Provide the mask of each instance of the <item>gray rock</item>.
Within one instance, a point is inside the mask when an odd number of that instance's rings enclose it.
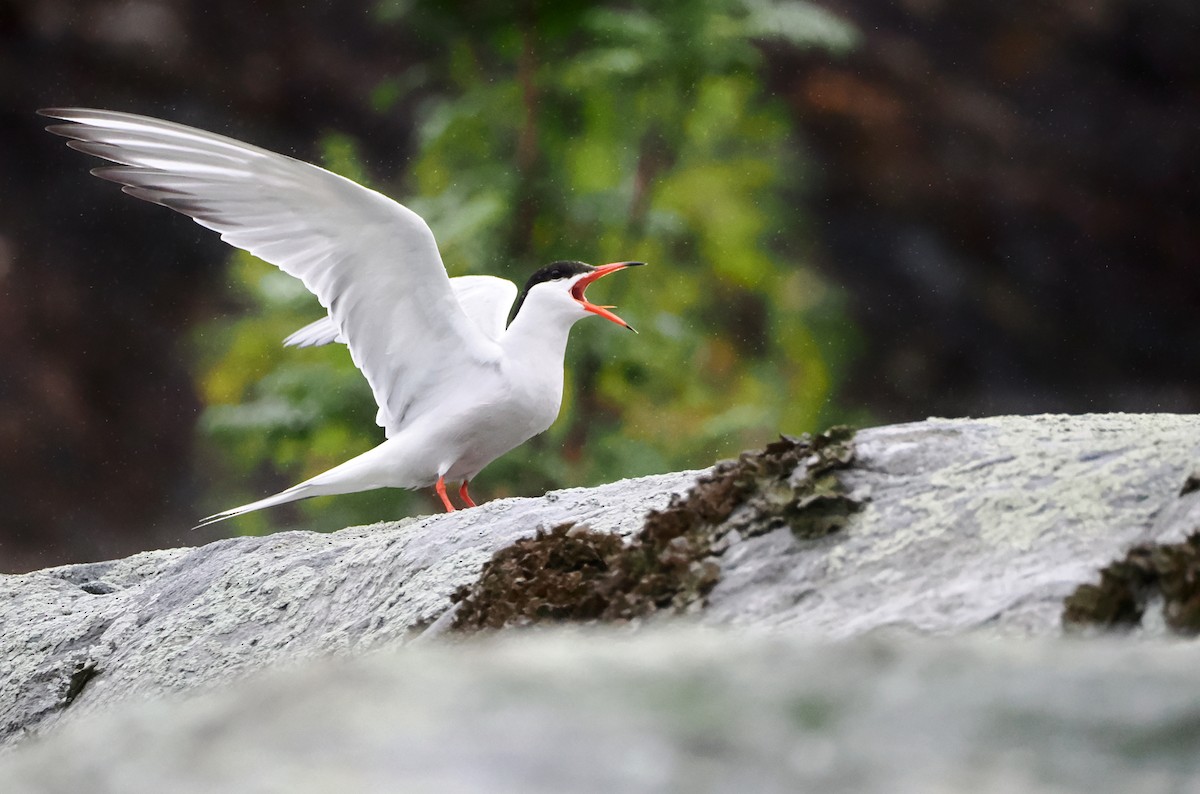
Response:
[[[239,537],[196,548],[151,552],[112,562],[61,567],[23,575],[0,577],[0,738],[3,743],[131,696],[146,696],[220,683],[259,668],[333,652],[354,652],[405,639],[423,629],[450,606],[450,593],[472,580],[493,552],[514,540],[568,520],[582,521],[601,531],[635,532],[648,509],[664,506],[673,491],[686,491],[697,472],[683,472],[551,493],[539,499],[500,499],[473,510],[354,528],[330,534],[287,532],[265,537]]]
[[[887,625],[928,633],[948,633],[983,627],[1039,634],[1058,632],[1063,597],[1137,542],[1177,542],[1200,528],[1200,489],[1181,498],[1180,491],[1200,459],[1200,416],[1113,414],[1109,415],[1008,417],[973,420],[933,420],[859,431],[854,467],[842,476],[853,497],[870,500],[847,529],[819,540],[797,541],[786,528],[735,545],[723,556],[723,578],[711,595],[704,619],[710,623],[786,627],[829,637],[848,637]]]
[[[987,628],[1012,634],[1057,635],[1062,598],[1137,541],[1178,539],[1198,526],[1200,490],[1179,494],[1200,459],[1200,417],[1099,415],[940,420],[866,430],[857,435],[857,463],[842,476],[856,498],[869,500],[844,529],[820,540],[797,541],[786,529],[736,542],[719,558],[723,577],[697,620],[713,625],[770,627],[826,638],[850,637],[886,627],[943,635]],[[648,508],[664,506],[672,492],[685,492],[698,473],[685,472],[549,494],[541,499],[500,500],[470,511],[344,530],[333,534],[283,533],[263,538],[235,538],[198,548],[151,552],[115,562],[70,566],[0,580],[0,739],[8,743],[105,710],[122,701],[228,684],[256,670],[408,642],[446,613],[452,591],[470,582],[493,551],[544,528],[572,519],[604,531],[635,532]]]
[[[591,635],[563,630],[505,634],[457,645],[435,644],[326,660],[255,676],[194,698],[123,704],[108,713],[90,715],[0,761],[0,791],[54,794],[185,794],[206,792],[563,792],[717,791],[924,794],[931,792],[1179,792],[1200,790],[1200,650],[1197,646],[1048,639],[993,641],[978,636],[929,640],[876,636],[838,643],[808,643],[782,632],[773,636],[725,629]]]

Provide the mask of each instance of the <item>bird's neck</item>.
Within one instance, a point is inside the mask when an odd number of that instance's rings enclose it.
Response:
[[[535,362],[540,366],[555,368],[561,372],[570,328],[578,318],[554,311],[537,311],[536,307],[526,304],[517,314],[501,338],[501,342],[510,361]]]

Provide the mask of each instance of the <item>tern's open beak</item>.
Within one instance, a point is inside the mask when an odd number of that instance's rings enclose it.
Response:
[[[594,313],[630,330],[636,332],[628,323],[610,311],[613,306],[602,306],[590,303],[584,295],[585,288],[593,282],[611,273],[630,267],[644,265],[644,262],[629,261],[612,263],[597,267],[591,272],[579,279],[571,288],[572,297],[587,311]]]

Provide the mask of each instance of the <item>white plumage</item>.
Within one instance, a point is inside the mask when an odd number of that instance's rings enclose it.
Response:
[[[466,315],[490,338],[498,341],[505,330],[508,312],[517,295],[517,288],[512,282],[492,276],[475,275],[450,278],[450,284],[456,299]],[[283,340],[286,346],[302,347],[319,346],[335,342],[345,343],[332,317],[328,315],[294,332]]]
[[[570,326],[591,312],[628,327],[619,317],[583,298],[584,287],[601,276],[638,263],[622,262],[595,268],[576,262],[560,262],[538,271],[529,281],[512,324],[505,322],[518,289],[511,282],[488,276],[448,277],[430,229],[418,215],[379,193],[313,165],[214,134],[165,121],[112,111],[50,108],[39,113],[69,122],[47,128],[68,138],[71,147],[116,163],[91,172],[122,185],[124,192],[178,211],[220,234],[222,239],[267,261],[303,281],[329,314],[288,337],[285,344],[299,346],[343,342],[368,382],[378,406],[377,420],[388,438],[382,445],[278,494],[204,519],[208,523],[302,498],[386,487],[414,488],[435,485],[447,509],[452,510],[443,482],[462,481],[461,496],[472,506],[465,484],[492,460],[548,428],[560,411],[565,347]]]

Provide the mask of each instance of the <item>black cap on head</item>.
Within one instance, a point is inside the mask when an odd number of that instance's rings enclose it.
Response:
[[[508,323],[511,323],[519,311],[530,289],[540,283],[571,278],[595,270],[596,268],[583,262],[570,260],[561,260],[552,263],[534,272],[527,281],[509,317]]]
[[[534,272],[527,281],[523,291],[525,292],[538,283],[568,278],[592,271],[597,268],[582,262],[570,260],[561,260],[552,263]]]

